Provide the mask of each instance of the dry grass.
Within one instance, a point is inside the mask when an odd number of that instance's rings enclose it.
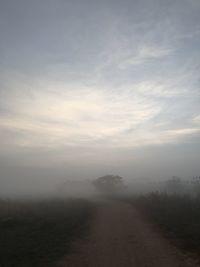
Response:
[[[67,200],[65,199],[59,200],[34,201],[0,201],[0,267],[25,267],[39,266],[43,267],[52,266],[54,262],[65,254],[69,252],[71,243],[74,238],[80,237],[86,230],[94,212],[95,208],[91,202],[84,200]]]
[[[196,254],[199,258],[200,256],[200,198],[193,198],[187,195],[183,196],[179,195],[170,195],[158,193],[153,193],[137,197],[130,197],[126,199],[134,205],[138,207],[151,221],[156,223],[163,230],[167,237],[174,241],[174,243],[187,252]]]

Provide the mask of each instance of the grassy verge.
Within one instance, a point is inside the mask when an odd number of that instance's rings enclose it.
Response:
[[[94,213],[95,207],[91,202],[83,200],[46,200],[44,201],[29,201],[25,202],[15,201],[0,201],[0,267],[42,267],[53,266],[54,262],[65,254],[70,251],[70,245],[74,238],[80,237],[88,227]]]
[[[193,198],[189,196],[171,195],[154,193],[143,196],[135,197],[129,197],[128,201],[139,208],[144,214],[147,217],[153,222],[154,222],[163,230],[167,237],[174,241],[176,245],[177,245],[185,251],[196,255],[200,258],[200,198]]]

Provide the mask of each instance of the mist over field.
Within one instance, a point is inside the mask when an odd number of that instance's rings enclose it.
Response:
[[[0,165],[1,173],[1,182],[0,193],[2,197],[9,197],[32,196],[41,197],[61,195],[72,196],[90,196],[96,192],[91,182],[102,175],[111,174],[117,174],[123,177],[128,189],[141,192],[143,187],[145,191],[156,189],[159,189],[161,183],[172,178],[172,176],[177,176],[184,180],[190,180],[194,177],[198,176],[199,172],[199,146],[191,144],[184,144],[184,148],[180,145],[175,144],[165,147],[152,147],[141,150],[127,151],[116,149],[113,157],[118,157],[110,162],[107,158],[108,154],[101,153],[101,159],[94,163],[84,159],[70,164],[52,163],[52,159],[58,152],[43,154],[45,152],[39,152],[41,155],[34,155],[30,152],[9,157],[1,156],[1,161]],[[100,152],[97,150],[97,158]],[[112,149],[109,153],[114,153]]]

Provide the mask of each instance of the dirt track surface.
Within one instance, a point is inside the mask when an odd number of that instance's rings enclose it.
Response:
[[[199,266],[192,260],[182,254],[166,240],[161,235],[158,231],[155,231],[151,225],[145,222],[136,210],[128,204],[119,202],[106,202],[100,206],[95,220],[90,233],[86,239],[77,241],[73,246],[73,253],[63,258],[56,267],[137,267],[193,267]]]

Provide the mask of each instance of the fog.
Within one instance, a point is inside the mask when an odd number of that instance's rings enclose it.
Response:
[[[2,197],[12,197],[29,196],[33,197],[60,196],[89,197],[97,193],[91,182],[99,177],[108,174],[116,174],[122,176],[127,187],[127,192],[141,192],[159,189],[162,183],[173,176],[177,176],[184,180],[190,180],[198,175],[200,171],[199,167],[198,146],[193,147],[192,144],[185,144],[184,147],[179,145],[167,146],[166,148],[154,147],[145,148],[144,151],[135,150],[131,151],[114,150],[110,150],[108,156],[108,151],[93,151],[94,155],[93,159],[86,158],[76,162],[53,162],[54,155],[55,151],[38,155],[33,153],[19,153],[14,157],[13,155],[6,159],[2,157],[0,166],[1,170],[1,185],[0,192]]]
[[[0,49],[0,197],[19,197],[74,196],[79,197],[92,196],[96,193],[92,183],[96,178],[108,174],[121,175],[128,190],[136,192],[152,190],[173,176],[179,177],[185,181],[200,175],[200,101],[199,78],[200,5],[198,0],[187,1],[171,0],[164,2],[156,0],[112,1],[61,1],[45,0],[39,1],[13,0],[2,0],[0,4],[0,34],[1,38]]]

